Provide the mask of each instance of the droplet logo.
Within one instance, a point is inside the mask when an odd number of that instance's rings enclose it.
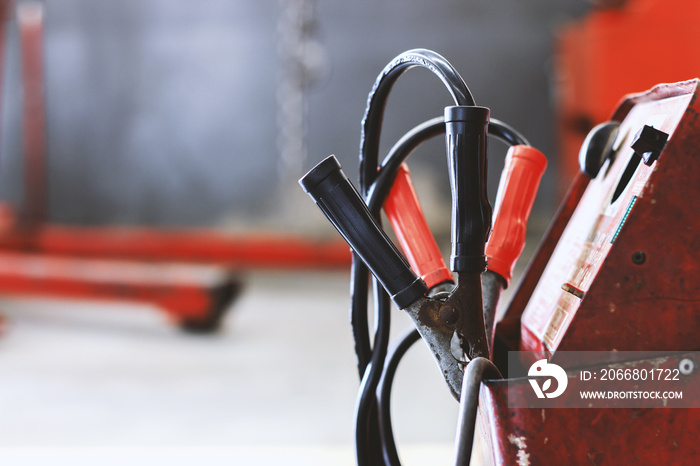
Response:
[[[546,359],[541,359],[534,363],[530,368],[528,372],[528,377],[547,377],[541,388],[536,379],[528,379],[538,398],[555,398],[561,395],[566,389],[568,382],[568,378],[566,372],[559,366],[552,363],[548,363]],[[556,379],[557,383],[556,391],[548,392],[552,384],[552,378]]]

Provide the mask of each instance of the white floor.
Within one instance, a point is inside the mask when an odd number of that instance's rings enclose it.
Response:
[[[163,314],[150,307],[125,304],[9,299],[0,300],[0,311],[10,324],[0,339],[0,464],[14,465],[153,464],[260,465],[351,465],[355,462],[353,448],[353,412],[358,383],[348,316],[349,276],[342,272],[280,272],[248,274],[246,289],[228,313],[222,332],[208,336],[184,334],[169,324]],[[393,399],[395,433],[404,464],[450,464],[458,407],[448,392],[426,348],[415,345],[398,370]],[[398,310],[394,321],[398,333],[410,324]]]

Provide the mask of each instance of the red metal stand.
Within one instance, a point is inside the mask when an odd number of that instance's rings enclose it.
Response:
[[[21,221],[25,226],[35,226],[45,221],[47,212],[46,153],[46,136],[43,53],[43,6],[36,1],[17,4],[17,20],[21,53],[21,64],[23,91],[23,138],[25,186],[25,195]]]
[[[23,93],[23,137],[25,168],[24,205],[16,217],[9,206],[0,206],[0,293],[27,296],[38,295],[90,299],[107,299],[146,302],[159,306],[177,323],[185,329],[196,331],[214,330],[241,287],[240,280],[222,269],[263,268],[326,268],[345,267],[350,264],[350,250],[342,240],[319,244],[307,238],[276,234],[228,235],[222,232],[209,230],[171,231],[147,228],[61,226],[47,223],[46,145],[43,62],[43,6],[38,2],[18,3],[16,16],[20,35]],[[2,1],[0,7],[3,29],[14,2]],[[183,262],[209,265],[185,266]]]
[[[240,291],[241,283],[224,269],[213,267],[176,264],[150,264],[128,261],[82,259],[9,252],[2,251],[0,255],[0,293],[7,295],[118,301],[151,304],[163,310],[173,323],[188,331],[197,332],[213,331],[217,328],[224,312]]]
[[[275,269],[327,269],[346,268],[350,262],[350,250],[346,243],[336,240],[324,242],[296,236],[268,233],[237,235],[211,229],[173,230],[126,227],[80,227],[48,224],[29,232],[19,228],[12,228],[0,233],[0,250],[30,252],[39,254],[79,256],[85,258],[100,258],[154,261],[189,262],[225,266],[237,269],[248,268]]]

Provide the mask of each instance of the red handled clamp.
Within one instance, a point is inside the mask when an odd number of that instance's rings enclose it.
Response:
[[[537,192],[541,178],[547,166],[547,159],[540,151],[530,146],[517,145],[510,148],[506,157],[495,204],[495,219],[492,232],[486,247],[486,252],[488,259],[488,270],[499,274],[505,281],[507,286],[510,282],[515,264],[524,248],[526,235],[526,226]]]
[[[403,252],[412,268],[425,282],[430,290],[442,284],[455,284],[452,275],[446,266],[437,243],[429,228],[412,182],[410,172],[407,165],[403,163],[399,169],[392,187],[384,203],[383,207],[389,221],[396,235]]]
[[[493,228],[486,247],[487,271],[482,277],[485,328],[490,347],[493,340],[495,316],[500,295],[510,282],[514,267],[524,248],[526,236],[526,227],[542,177],[547,165],[546,157],[534,147],[516,144],[509,149],[502,172],[496,199]],[[446,267],[437,244],[425,220],[421,206],[412,184],[408,168],[404,164],[398,174],[389,195],[384,204],[384,209],[405,255],[415,272],[421,276],[429,288],[446,283],[453,283],[451,274]]]
[[[484,302],[484,318],[491,356],[493,352],[492,344],[494,336],[496,312],[500,295],[509,284],[512,277],[514,267],[525,246],[527,220],[531,212],[541,179],[547,165],[547,159],[541,152],[531,146],[517,145],[509,149],[499,184],[495,206],[495,218],[492,232],[486,247],[486,253],[488,262],[487,271],[482,277]]]

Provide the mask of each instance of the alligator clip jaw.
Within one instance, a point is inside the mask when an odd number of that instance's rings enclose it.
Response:
[[[478,357],[488,357],[489,351],[482,311],[479,305],[482,301],[481,273],[459,273],[457,286],[445,301],[432,298],[422,298],[404,309],[408,314],[432,353],[453,396],[459,401],[464,373],[464,368],[469,361]],[[456,335],[459,339],[460,349],[452,345]]]
[[[470,360],[480,357],[489,357],[488,341],[486,335],[482,303],[483,302],[481,272],[461,272],[457,274],[458,284],[440,312],[444,315],[449,308],[460,309],[455,330],[459,338],[461,347],[464,354]]]
[[[433,298],[422,298],[404,309],[412,320],[419,333],[431,352],[453,396],[459,401],[463,376],[464,361],[456,357],[452,349],[452,342],[455,331],[454,323],[450,318],[446,319],[448,323],[444,321],[447,316],[442,310],[445,303]]]

